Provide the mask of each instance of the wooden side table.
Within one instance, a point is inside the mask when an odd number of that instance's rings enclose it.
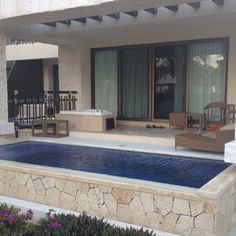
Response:
[[[44,137],[45,135],[45,120],[43,119],[39,119],[41,120],[33,120],[32,123],[32,136]]]
[[[45,136],[48,137],[55,137],[59,138],[60,137],[64,137],[69,136],[69,124],[68,120],[45,120]]]
[[[173,127],[185,128],[186,124],[186,112],[172,112],[174,113],[170,113],[169,116],[169,126],[170,128]]]
[[[186,118],[185,129],[188,130],[193,130],[200,129],[200,131],[202,131],[203,125],[203,114],[201,113],[186,113]]]
[[[32,136],[51,137],[56,137],[56,138],[69,136],[69,124],[68,120],[50,120],[42,119],[40,120],[33,120],[32,125]],[[38,133],[35,128],[38,126],[41,126],[41,130],[40,128]]]

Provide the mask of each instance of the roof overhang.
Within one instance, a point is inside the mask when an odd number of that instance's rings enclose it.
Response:
[[[235,19],[236,7],[236,0],[230,0],[174,0],[112,0],[68,1],[71,5],[65,4],[66,1],[62,1],[57,5],[52,3],[59,2],[55,0],[48,4],[48,9],[43,3],[44,1],[40,0],[42,4],[39,8],[35,7],[33,12],[31,4],[27,9],[22,9],[22,13],[17,15],[13,9],[10,16],[10,14],[0,21],[0,29],[6,32],[8,36],[42,42],[56,44],[65,44],[70,43],[78,38],[86,40],[96,37],[104,36],[118,32],[121,32],[124,28],[127,33],[132,32],[132,29],[147,29],[154,25],[156,30],[164,29],[163,24],[175,26],[178,25],[184,26],[194,24],[206,25],[201,22],[216,22],[224,18],[231,19]],[[35,3],[39,1],[25,1],[19,0],[23,6],[26,2]]]
[[[206,1],[206,0],[163,0],[98,0],[81,0],[77,1],[55,0],[50,1],[46,0],[36,0],[32,1],[24,0],[9,0],[7,1],[0,1],[0,26],[3,20],[7,20],[11,21],[11,18],[25,18],[26,20],[21,19],[22,23],[30,24],[41,23],[39,22],[58,20],[65,18],[67,14],[74,18],[91,16],[95,15],[99,15],[110,14],[118,12],[123,12],[151,8],[176,5],[187,3]],[[223,1],[221,0],[212,0],[215,1]]]

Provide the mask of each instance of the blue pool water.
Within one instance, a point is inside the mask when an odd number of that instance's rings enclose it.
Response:
[[[64,145],[35,142],[26,142],[22,143],[0,146],[0,159],[25,163],[56,167],[89,172],[118,176],[151,181],[191,187],[200,188],[230,165],[220,161],[207,160],[192,158],[154,154],[123,151],[89,147]]]

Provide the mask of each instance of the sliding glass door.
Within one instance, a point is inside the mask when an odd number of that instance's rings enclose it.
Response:
[[[104,51],[96,51],[94,55],[94,79],[95,85],[94,83],[95,91],[95,108],[105,110],[112,111],[116,116],[117,112],[117,50],[106,50]]]
[[[186,64],[186,45],[166,45],[164,46],[159,46],[155,47],[155,67],[154,90],[154,119],[168,119],[171,112],[181,112],[185,110],[185,98]]]
[[[187,112],[202,113],[204,107],[211,102],[224,102],[225,97],[227,45],[227,40],[223,39],[211,39],[213,40],[193,41],[173,44],[126,47],[118,47],[114,49],[104,49],[94,50],[93,57],[93,92],[93,106],[97,109],[110,110],[121,119],[126,120],[145,120],[168,119],[171,112]]]
[[[189,63],[188,70],[188,108],[189,112],[202,112],[203,108],[208,104],[212,102],[224,102],[225,80],[225,71],[226,65],[225,44],[222,40],[222,42],[212,42],[191,44],[189,47],[189,54],[188,59]]]
[[[148,118],[148,92],[149,70],[149,57],[148,48],[144,47],[138,48],[129,48],[121,50],[121,119],[129,119],[140,120]]]

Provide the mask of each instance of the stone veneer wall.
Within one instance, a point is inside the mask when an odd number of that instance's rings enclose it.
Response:
[[[2,165],[0,169],[0,194],[26,200],[47,204],[53,206],[81,212],[84,211],[89,214],[127,222],[169,232],[177,233],[182,235],[201,236],[215,235],[220,236],[225,236],[231,226],[235,208],[235,185],[230,186],[226,192],[218,199],[206,199],[202,198],[196,194],[181,193],[175,190],[171,191],[146,187],[139,187],[126,184],[119,184],[109,181],[102,181],[89,179],[87,180],[75,175],[57,173],[57,174],[42,170],[7,166]]]
[[[232,226],[234,215],[236,210],[235,206],[236,208],[235,200],[236,202],[236,184],[234,184],[217,200],[217,206],[215,217],[215,231],[216,231],[218,235],[226,235],[226,234]]]

